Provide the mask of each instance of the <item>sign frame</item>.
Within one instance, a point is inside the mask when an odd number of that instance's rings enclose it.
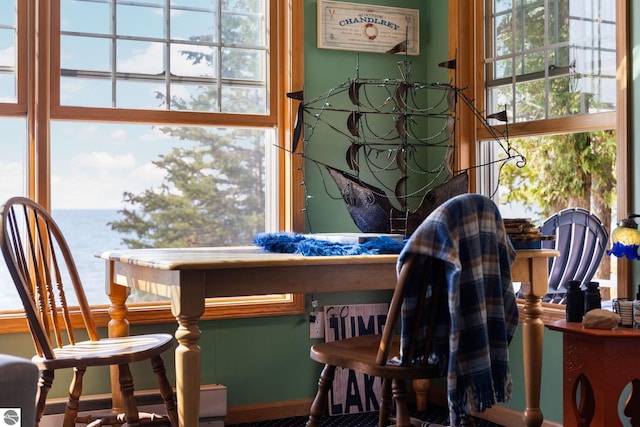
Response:
[[[329,0],[317,0],[317,48],[380,53],[398,53],[410,55],[419,55],[419,9],[412,9],[345,2]]]

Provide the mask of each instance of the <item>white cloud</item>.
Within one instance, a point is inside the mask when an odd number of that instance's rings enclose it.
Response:
[[[162,64],[164,56],[163,44],[158,43],[148,43],[144,49],[132,49],[130,57],[119,60],[117,65],[118,71],[123,72],[155,74],[161,72],[164,68]],[[193,64],[193,61],[188,59],[182,52],[186,50],[206,54],[211,54],[211,49],[205,46],[185,45],[179,45],[173,44],[171,47],[171,72],[178,75],[197,76],[212,76],[212,68],[203,61],[199,64]]]
[[[135,160],[132,154],[114,155],[104,152],[91,152],[89,153],[80,153],[72,159],[71,164],[74,170],[87,170],[93,172],[113,174],[117,171],[122,170],[128,170],[135,167]]]
[[[0,64],[5,65],[11,65],[15,66],[15,62],[16,60],[15,55],[15,51],[14,46],[10,46],[5,49],[0,50]]]
[[[71,159],[69,172],[65,175],[57,174],[52,177],[53,194],[55,195],[55,208],[73,208],[117,209],[122,207],[122,194],[126,191],[136,194],[153,187],[158,187],[165,175],[164,171],[149,163],[138,165],[132,154],[124,154],[114,155],[104,152],[93,152],[89,153],[82,153]]]
[[[2,203],[12,196],[24,195],[25,187],[23,164],[19,162],[4,162],[0,161],[0,203]]]

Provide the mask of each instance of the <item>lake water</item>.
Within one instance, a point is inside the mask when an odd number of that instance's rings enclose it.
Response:
[[[73,255],[90,304],[108,304],[109,300],[105,292],[105,261],[95,257],[95,255],[107,250],[124,248],[126,246],[121,242],[122,235],[112,230],[107,224],[112,221],[120,219],[116,210],[53,210],[53,216],[61,229],[71,249]],[[0,310],[18,308],[22,306],[3,259],[0,261]]]

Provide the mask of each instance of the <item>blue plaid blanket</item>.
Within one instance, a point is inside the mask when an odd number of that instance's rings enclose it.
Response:
[[[409,239],[398,260],[398,272],[408,253],[419,254],[418,262],[423,264],[431,258],[442,268],[437,271],[411,275],[403,301],[401,363],[421,363],[421,352],[427,332],[426,316],[420,321],[419,340],[415,354],[408,354],[408,342],[416,312],[417,295],[422,283],[426,281],[426,295],[431,300],[435,287],[442,287],[435,302],[439,313],[428,363],[436,364],[447,378],[448,402],[452,425],[458,425],[461,416],[484,411],[497,401],[504,402],[510,400],[512,383],[508,366],[508,347],[518,324],[518,312],[511,277],[511,266],[516,254],[507,235],[498,209],[489,198],[476,194],[464,194],[451,199],[432,212]]]

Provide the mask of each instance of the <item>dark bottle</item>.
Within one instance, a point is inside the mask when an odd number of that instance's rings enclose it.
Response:
[[[584,314],[593,309],[597,309],[601,308],[601,298],[599,286],[599,282],[589,282],[586,286],[584,304]]]
[[[585,307],[584,298],[584,292],[581,288],[581,282],[579,281],[573,280],[568,282],[568,288],[566,296],[566,322],[582,322]]]
[[[632,301],[632,314],[633,320],[632,324],[634,329],[640,329],[640,285],[638,285],[638,291],[636,295],[636,299]]]

